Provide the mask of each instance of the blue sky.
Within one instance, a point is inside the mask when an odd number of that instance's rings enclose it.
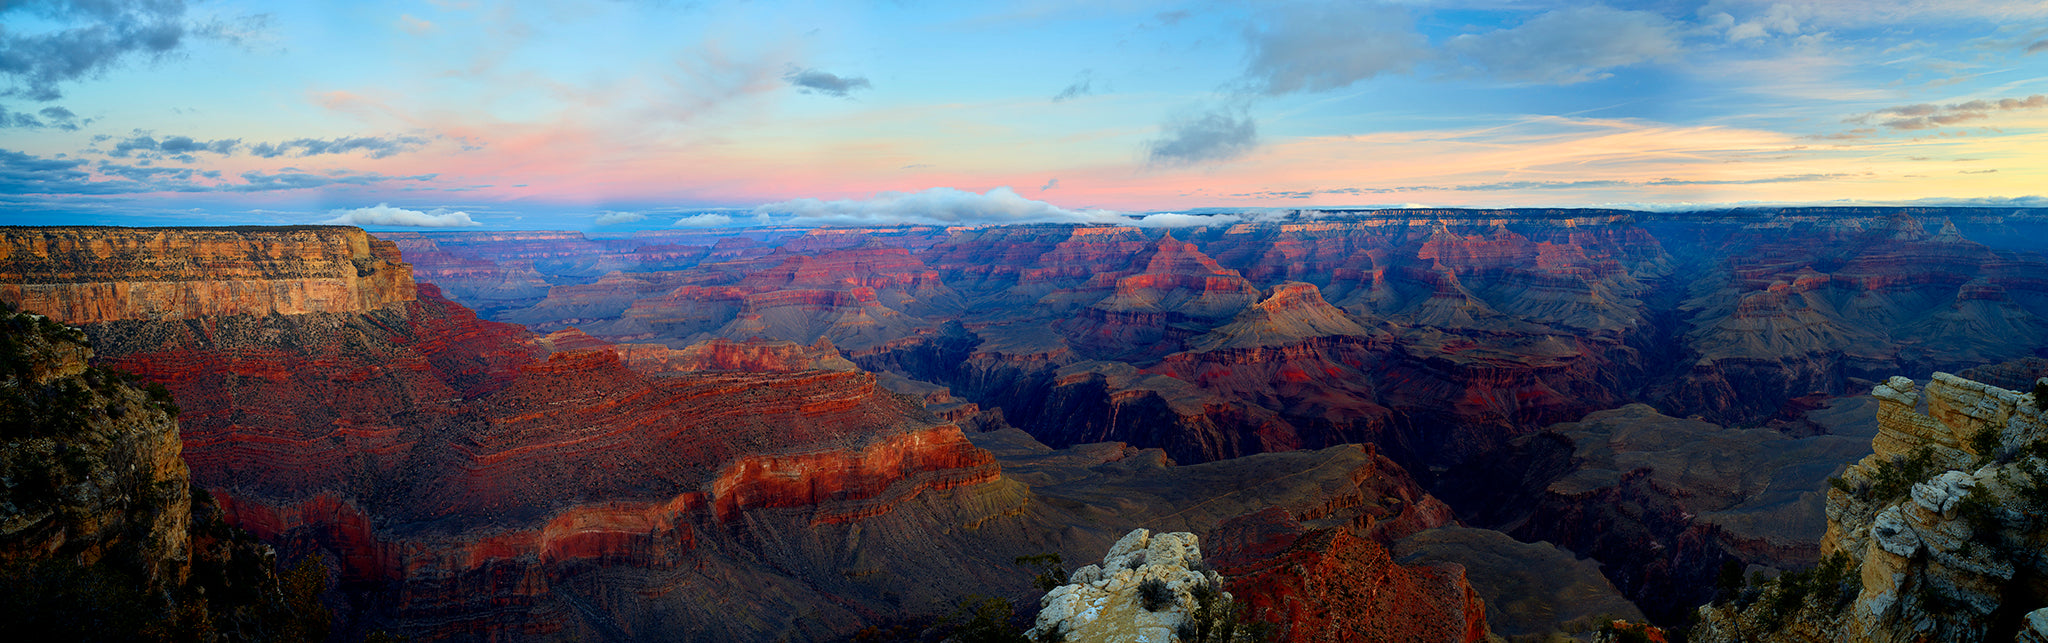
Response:
[[[625,2],[210,2],[98,0],[7,3],[0,23],[0,224],[213,224],[349,222],[367,225],[582,229],[600,233],[681,225],[1101,220],[1107,212],[1414,204],[1436,206],[1681,206],[1756,203],[1978,203],[2039,205],[2048,175],[2048,3],[2004,1],[1408,2]]]

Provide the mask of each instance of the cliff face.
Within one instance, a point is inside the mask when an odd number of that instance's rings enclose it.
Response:
[[[315,596],[326,587],[317,563],[306,563],[280,579],[273,550],[223,523],[214,501],[192,487],[178,438],[177,409],[161,389],[146,391],[125,375],[86,364],[91,351],[83,334],[39,315],[0,310],[0,474],[0,613],[12,636],[28,640],[177,640],[316,639],[326,635],[328,615]]]
[[[353,227],[254,228],[250,229],[0,228],[0,298],[68,324],[84,324],[126,320],[166,321],[239,314],[362,313],[413,300],[412,276],[395,246]]]
[[[0,515],[0,563],[62,558],[90,566],[120,551],[132,552],[148,585],[159,588],[181,584],[189,570],[189,473],[180,453],[176,424],[164,400],[154,400],[113,373],[86,365],[90,351],[81,333],[40,316],[10,312],[0,313],[5,332],[0,343],[5,372],[0,374],[0,429],[8,442],[0,475],[5,481],[4,515]]]
[[[422,283],[411,300],[366,310],[284,313],[259,308],[173,320],[115,319],[84,328],[103,349],[102,359],[169,387],[183,405],[183,453],[196,484],[211,491],[228,521],[278,545],[289,557],[320,552],[345,596],[337,622],[351,636],[377,629],[433,638],[835,639],[883,617],[919,614],[972,591],[1021,597],[1029,579],[1012,562],[1017,556],[1098,548],[1143,519],[1200,531],[1237,514],[1280,503],[1309,520],[1399,535],[1441,524],[1450,515],[1389,460],[1356,446],[1181,468],[1160,453],[1110,448],[1114,459],[1052,451],[1015,431],[1004,432],[1022,452],[1002,457],[911,397],[884,388],[876,375],[854,370],[830,342],[716,341],[679,347],[613,343],[568,329],[542,338],[516,326],[486,321]],[[909,308],[943,298],[900,250],[863,243],[841,245],[839,261],[866,267],[854,284],[786,257],[747,265],[788,268],[777,277],[796,290],[875,298]]]
[[[1822,549],[1834,557],[1812,573],[1782,577],[1701,609],[1701,637],[1710,641],[1991,641],[2048,639],[2048,566],[2040,554],[2048,548],[2048,438],[2043,405],[2031,396],[1939,373],[1924,390],[1906,378],[1896,377],[1872,391],[1881,404],[1874,453],[1831,482],[1827,505],[1828,526]]]

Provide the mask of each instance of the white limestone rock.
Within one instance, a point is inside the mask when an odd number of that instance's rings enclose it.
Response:
[[[1923,508],[1940,515],[1946,515],[1969,494],[1977,481],[1969,474],[1958,471],[1948,471],[1930,480],[1913,485],[1910,492],[1913,500]]]
[[[1034,640],[1053,632],[1062,636],[1056,640],[1113,643],[1168,643],[1178,640],[1174,632],[1195,608],[1194,592],[1203,586],[1220,592],[1221,578],[1213,572],[1196,571],[1201,561],[1197,536],[1185,532],[1154,534],[1144,529],[1136,529],[1112,546],[1100,565],[1088,565],[1070,575],[1071,583],[1051,590],[1041,600],[1042,609],[1027,636]],[[1153,579],[1164,583],[1172,595],[1171,603],[1156,611],[1146,609],[1139,595],[1139,586]]]
[[[1872,540],[1887,552],[1903,557],[1910,557],[1918,552],[1922,544],[1919,536],[1902,516],[1898,507],[1891,507],[1878,514],[1871,528]]]

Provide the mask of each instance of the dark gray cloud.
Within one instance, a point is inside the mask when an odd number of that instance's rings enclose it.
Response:
[[[46,107],[34,113],[9,111],[4,106],[0,106],[0,128],[8,127],[30,129],[54,128],[69,131],[77,131],[82,125],[91,123],[89,119],[81,121],[70,110],[56,106]]]
[[[1445,49],[1476,72],[1513,82],[1565,85],[1601,79],[1612,75],[1606,70],[1675,57],[1681,51],[1674,25],[1664,17],[1648,11],[1619,10],[1595,5],[1560,9],[1541,14],[1516,27],[1484,33],[1457,36],[1445,43]]]
[[[192,152],[207,152],[220,155],[231,155],[240,144],[240,139],[220,139],[207,141],[197,140],[187,136],[170,136],[159,139],[148,131],[136,131],[128,138],[116,141],[108,156],[119,158],[133,157],[152,159],[165,156],[190,162]]]
[[[2032,43],[2024,49],[2024,54],[2031,54],[2043,51],[2048,51],[2048,40],[2041,40]]]
[[[340,185],[365,185],[393,181],[429,181],[436,178],[436,174],[428,174],[408,176],[392,176],[379,173],[356,173],[323,176],[301,172],[283,171],[276,173],[266,173],[259,171],[250,171],[240,174],[245,184],[220,186],[218,190],[234,192],[256,192],[313,188]]]
[[[1071,99],[1094,94],[1092,71],[1083,71],[1075,81],[1051,98],[1051,101],[1056,103]]]
[[[1871,113],[1850,118],[1847,122],[1861,123],[1875,121],[1877,125],[1895,130],[1925,130],[1987,118],[1997,112],[2048,108],[2048,95],[2037,94],[2023,98],[2009,98],[1994,100],[1977,100],[1945,105],[1926,103],[1883,108]]]
[[[806,93],[816,93],[847,98],[852,91],[871,88],[871,83],[865,77],[849,76],[841,76],[815,69],[791,69],[783,75],[785,81]]]
[[[1162,137],[1148,143],[1149,162],[1155,165],[1180,166],[1230,160],[1247,154],[1257,147],[1257,130],[1255,121],[1250,116],[1219,109],[1165,124]]]
[[[393,136],[385,137],[364,136],[360,137],[341,137],[330,139],[300,138],[277,143],[259,143],[250,147],[250,153],[261,158],[274,158],[282,156],[306,157],[327,154],[340,154],[354,152],[364,152],[369,158],[380,159],[418,149],[428,141],[424,138],[412,136]]]
[[[22,152],[0,149],[0,194],[35,194],[56,191],[73,191],[50,189],[59,186],[67,186],[88,180],[90,174],[79,168],[87,163],[83,160],[67,159],[46,159]]]
[[[1246,75],[1257,90],[1269,95],[1336,89],[1383,74],[1406,74],[1431,56],[1426,38],[1413,29],[1413,20],[1403,8],[1387,5],[1347,2],[1324,4],[1298,4],[1267,12],[1268,21],[1248,29],[1252,57]]]
[[[14,83],[0,94],[45,102],[62,97],[61,84],[77,80],[93,78],[131,59],[160,59],[175,52],[188,38],[217,36],[220,28],[191,25],[186,19],[186,6],[182,0],[30,0],[0,3],[0,16],[24,14],[62,26],[54,31],[29,33],[0,29],[0,74]]]
[[[377,173],[358,173],[342,170],[320,175],[289,169],[273,173],[251,171],[240,174],[241,182],[224,181],[220,171],[118,164],[106,160],[91,165],[81,159],[44,158],[22,152],[0,149],[0,195],[107,195],[161,192],[259,192],[347,185],[370,185],[388,182],[426,182],[434,180],[437,175],[394,176]]]

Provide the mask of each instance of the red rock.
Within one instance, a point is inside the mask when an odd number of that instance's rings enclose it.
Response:
[[[1406,566],[1393,563],[1384,545],[1340,528],[1304,529],[1282,510],[1272,509],[1226,522],[1203,538],[1209,561],[1228,579],[1225,586],[1251,618],[1277,625],[1279,637],[1291,641],[1450,641],[1475,642],[1488,640],[1484,603],[1466,581],[1459,565]]]

